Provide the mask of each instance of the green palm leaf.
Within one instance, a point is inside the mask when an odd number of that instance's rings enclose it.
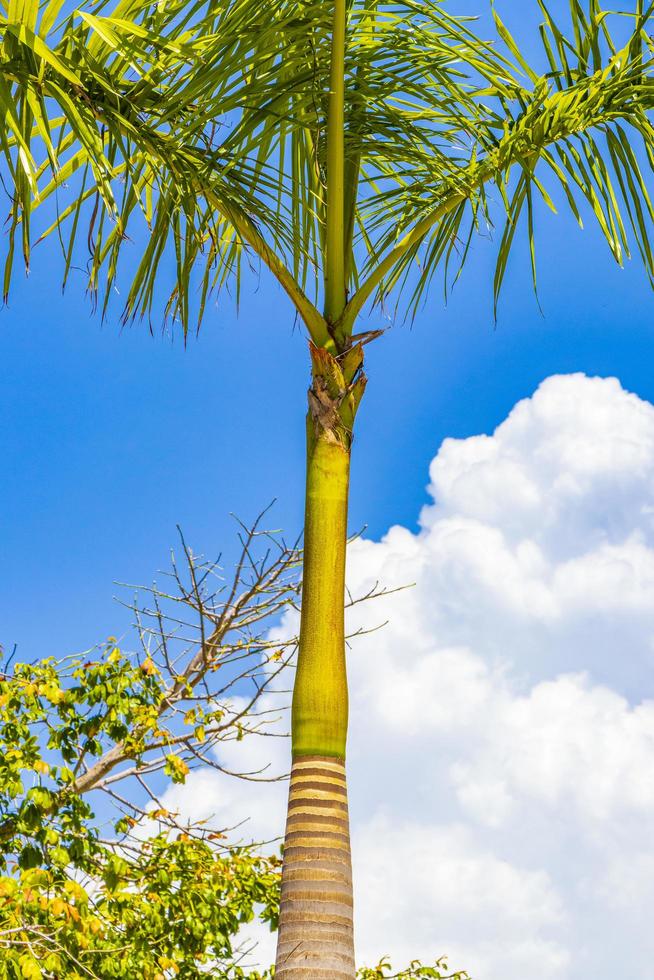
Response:
[[[572,40],[565,37],[542,2],[545,19],[541,32],[547,71],[540,73],[528,65],[504,24],[495,16],[504,54],[473,43],[464,27],[450,35],[467,77],[450,90],[463,122],[456,137],[461,145],[469,144],[467,159],[450,153],[419,162],[411,180],[403,180],[364,204],[373,225],[384,231],[369,251],[362,284],[345,317],[349,324],[372,295],[379,299],[398,281],[412,282],[409,302],[414,309],[442,258],[457,239],[464,221],[473,230],[482,212],[486,224],[493,220],[485,188],[496,186],[506,214],[506,225],[499,244],[494,290],[497,303],[519,219],[525,211],[535,282],[535,248],[533,234],[533,195],[539,196],[555,211],[552,194],[558,185],[562,199],[581,223],[582,208],[595,218],[617,262],[630,255],[630,240],[635,243],[651,281],[654,275],[651,244],[652,210],[647,184],[652,168],[654,88],[652,43],[647,31],[653,11],[641,8],[629,18],[631,29],[619,47],[608,29],[613,18],[592,0],[585,14],[578,2],[571,3]],[[420,270],[412,279],[406,274],[422,255]],[[387,219],[391,209],[397,220],[390,227]]]
[[[11,3],[0,25],[3,52],[0,61],[0,146],[11,203],[4,294],[8,292],[18,233],[25,262],[29,264],[33,224],[42,212],[41,236],[57,233],[65,255],[65,278],[87,246],[88,283],[105,310],[113,290],[126,278],[124,317],[149,316],[158,310],[181,320],[185,330],[202,317],[208,296],[232,278],[239,282],[246,252],[255,253],[281,281],[318,344],[326,341],[326,324],[318,312],[326,243],[328,167],[326,139],[328,109],[331,15],[325,3],[285,0],[272,6],[241,0],[206,3],[97,0],[66,16],[58,0],[49,4]],[[499,241],[494,291],[497,301],[519,225],[524,213],[535,275],[533,212],[536,197],[553,209],[564,203],[579,221],[590,213],[619,262],[635,247],[652,279],[652,206],[647,186],[654,156],[651,119],[654,96],[650,7],[619,18],[600,9],[596,0],[571,2],[569,24],[564,32],[542,1],[542,64],[531,66],[496,12],[497,44],[480,41],[468,20],[451,16],[438,0],[354,0],[348,5],[343,239],[350,303],[336,331],[346,339],[364,305],[394,290],[414,311],[437,269],[461,270],[471,235],[497,218],[497,206],[489,206],[488,187],[497,188],[507,222]],[[144,241],[137,263],[121,260],[133,240]],[[173,282],[162,270],[172,255],[175,271]]]

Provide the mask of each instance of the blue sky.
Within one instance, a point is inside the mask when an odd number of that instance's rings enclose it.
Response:
[[[165,563],[179,523],[196,551],[229,554],[235,536],[230,511],[247,520],[275,496],[273,522],[294,536],[302,525],[303,413],[308,375],[305,341],[283,294],[265,273],[244,292],[239,314],[226,293],[208,314],[201,335],[184,346],[179,336],[150,334],[145,324],[122,329],[114,318],[101,325],[72,279],[65,296],[60,295],[60,256],[47,243],[36,250],[29,281],[17,274],[8,309],[0,310],[0,437],[4,476],[0,490],[0,640],[27,657],[79,650],[127,628],[127,613],[114,603],[115,581],[147,582]],[[618,376],[627,388],[654,400],[652,314],[654,299],[636,260],[620,271],[592,224],[582,234],[567,214],[538,216],[541,315],[532,295],[524,231],[510,263],[498,323],[494,327],[490,291],[495,246],[484,239],[476,242],[469,263],[446,307],[438,284],[412,328],[397,322],[368,352],[369,387],[360,416],[353,462],[351,528],[366,525],[375,537],[396,521],[412,527],[425,496],[427,466],[443,438],[492,431],[515,403],[551,373],[575,371]]]
[[[201,335],[184,346],[178,337],[151,335],[144,325],[121,330],[115,321],[101,326],[72,287],[61,297],[55,252],[41,246],[28,282],[18,276],[9,307],[0,313],[0,431],[4,476],[0,490],[2,640],[28,657],[83,648],[126,626],[125,613],[113,603],[114,581],[147,582],[165,563],[179,523],[195,549],[208,553],[229,549],[235,533],[229,512],[247,519],[276,496],[274,523],[294,535],[301,525],[304,403],[308,376],[305,343],[283,294],[263,274],[255,294],[245,296],[238,317],[227,295],[207,317]],[[636,260],[620,271],[592,226],[582,233],[566,216],[543,215],[538,231],[542,317],[533,298],[523,241],[512,260],[496,328],[493,323],[490,290],[493,247],[480,241],[446,308],[438,289],[411,329],[398,323],[368,353],[369,386],[360,416],[353,461],[351,528],[367,524],[374,537],[396,522],[412,524],[425,497],[427,466],[443,438],[492,431],[515,402],[551,373],[576,371],[618,376],[627,388],[654,400],[653,298]]]

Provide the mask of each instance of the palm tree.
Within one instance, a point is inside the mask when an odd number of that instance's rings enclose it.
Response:
[[[8,291],[17,234],[29,262],[32,216],[44,214],[42,236],[53,234],[62,245],[66,279],[82,243],[88,243],[88,286],[105,311],[115,283],[130,278],[123,314],[127,319],[161,312],[180,320],[184,331],[202,319],[208,294],[230,280],[240,284],[243,258],[256,257],[280,282],[307,331],[311,372],[307,418],[307,467],[301,636],[292,707],[292,769],[285,843],[277,980],[350,980],[354,975],[352,894],[345,766],[348,711],[343,608],[350,456],[355,418],[365,387],[364,348],[382,332],[356,326],[394,293],[406,314],[416,312],[437,270],[461,272],[472,236],[503,218],[493,290],[497,301],[520,218],[524,213],[535,281],[534,212],[537,198],[595,218],[618,263],[634,241],[651,282],[654,272],[650,235],[654,212],[647,188],[654,164],[652,7],[640,0],[621,17],[600,9],[599,0],[572,0],[562,29],[543,1],[538,63],[530,64],[496,13],[497,45],[476,36],[468,19],[451,15],[440,0],[213,0],[122,0],[108,13],[108,0],[96,0],[61,18],[64,0],[9,0],[3,31],[0,89],[5,179],[11,197],[4,293]],[[163,303],[157,274],[163,255],[175,256],[174,285]],[[144,244],[138,262],[120,261],[133,225]]]

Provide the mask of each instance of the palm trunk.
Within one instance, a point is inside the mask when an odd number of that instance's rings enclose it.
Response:
[[[320,755],[306,755],[296,757],[292,768],[284,852],[280,921],[275,978],[282,980],[353,980],[355,973],[353,933],[353,907],[350,844],[344,759]]]
[[[345,764],[348,712],[344,630],[345,569],[350,456],[354,418],[365,387],[362,347],[341,334],[340,321],[347,302],[345,184],[345,59],[347,24],[347,0],[333,0],[330,80],[326,141],[327,181],[325,223],[325,322],[329,336],[322,348],[310,343],[313,379],[309,397],[302,604],[299,651],[292,710],[292,741],[293,759],[283,862],[279,933],[276,963],[276,980],[354,980],[353,901]]]
[[[352,424],[365,384],[360,346],[337,359],[324,350],[312,347],[313,377],[307,422],[307,470],[302,607],[298,664],[293,696],[292,727],[293,758],[282,873],[282,890],[275,980],[351,980],[355,977],[351,862],[345,767],[348,709],[344,632],[344,598],[350,451]]]

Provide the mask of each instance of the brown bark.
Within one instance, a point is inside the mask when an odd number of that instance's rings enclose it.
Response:
[[[345,766],[342,759],[323,756],[302,756],[294,761],[291,776],[283,865],[280,923],[275,980],[353,980],[355,973],[353,934],[353,907],[351,861]]]

